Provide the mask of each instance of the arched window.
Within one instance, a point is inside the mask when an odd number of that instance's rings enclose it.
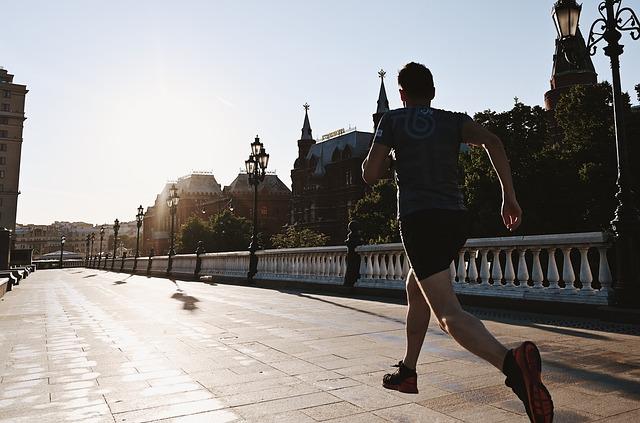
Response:
[[[350,147],[348,146],[346,146],[342,152],[342,159],[344,160],[348,159],[352,157],[352,152]]]
[[[333,153],[332,156],[331,160],[332,162],[336,162],[340,160],[341,159],[341,155],[339,150],[340,149],[336,148]]]

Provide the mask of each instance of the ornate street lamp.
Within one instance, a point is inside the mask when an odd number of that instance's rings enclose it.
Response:
[[[93,266],[95,263],[95,258],[93,254],[94,249],[95,233],[94,231],[90,236],[90,243],[91,241],[90,247],[90,251],[91,265]]]
[[[178,190],[175,184],[173,184],[169,191],[169,196],[167,200],[167,204],[170,210],[171,220],[170,245],[167,270],[167,273],[170,273],[172,268],[172,258],[175,254],[175,238],[174,234],[175,226],[175,217],[177,206],[179,201]]]
[[[90,234],[87,234],[86,238],[85,253],[85,266],[88,266],[89,260],[89,250],[90,238]]]
[[[113,257],[111,265],[111,270],[115,269],[114,268],[114,264],[116,259],[117,253],[117,247],[118,233],[120,226],[119,220],[116,218],[114,222],[113,228],[114,234],[114,246]]]
[[[627,7],[622,7],[622,0],[605,0],[597,7],[601,17],[592,24],[589,35],[587,49],[590,55],[596,54],[596,46],[602,39],[608,43],[603,49],[606,56],[610,58],[612,73],[613,107],[617,157],[617,183],[618,191],[615,195],[618,203],[611,225],[615,236],[617,263],[617,280],[615,285],[614,302],[620,305],[637,305],[640,301],[640,236],[640,215],[637,209],[633,192],[630,186],[631,179],[624,120],[624,110],[622,100],[619,57],[623,52],[623,45],[619,44],[623,32],[629,32],[634,41],[640,39],[640,23],[634,11]]]
[[[137,266],[137,260],[139,256],[139,245],[140,229],[143,223],[144,214],[144,210],[142,206],[143,205],[140,205],[137,210],[138,212],[136,216],[137,233],[136,240],[136,247],[134,259],[133,271],[135,271]]]
[[[64,245],[66,241],[66,237],[63,235],[61,236],[60,245],[61,245],[60,250],[60,266],[59,266],[62,270],[63,266],[63,259]]]
[[[102,247],[104,235],[105,230],[104,227],[101,227],[99,232],[100,234],[99,252],[98,255],[98,269],[100,268],[102,256]]]
[[[582,5],[577,4],[575,0],[559,0],[554,5],[552,13],[558,36],[561,39],[576,36]]]
[[[249,270],[247,275],[249,284],[253,282],[253,278],[257,271],[257,258],[255,254],[258,247],[257,236],[257,209],[258,185],[264,180],[269,159],[269,155],[264,148],[257,135],[251,145],[251,153],[248,160],[245,161],[246,172],[248,176],[249,184],[254,186],[253,219],[252,235],[249,247],[250,257],[250,261]]]

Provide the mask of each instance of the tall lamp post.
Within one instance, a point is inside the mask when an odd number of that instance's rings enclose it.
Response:
[[[91,264],[92,266],[95,264],[94,255],[93,257],[94,246],[95,236],[95,232],[93,232],[92,234],[91,232],[90,240],[91,244],[90,245],[90,254]]]
[[[63,266],[63,259],[64,245],[66,241],[66,237],[63,235],[61,236],[60,245],[61,245],[60,250],[60,266],[59,266],[62,270]]]
[[[598,10],[600,17],[591,25],[587,47],[590,55],[596,54],[596,44],[605,39],[604,54],[610,58],[612,73],[613,109],[617,159],[617,192],[615,196],[618,203],[611,225],[615,238],[617,278],[614,294],[614,303],[624,306],[640,304],[640,263],[637,258],[640,254],[640,214],[636,207],[634,194],[630,185],[631,179],[625,128],[620,75],[620,56],[623,52],[623,45],[619,44],[623,32],[629,32],[634,41],[640,39],[640,22],[632,9],[622,6],[622,0],[606,0],[599,3]],[[554,5],[554,17],[558,31],[563,39],[575,36],[582,6],[577,4],[575,0],[560,0]]]
[[[89,253],[89,248],[91,236],[90,234],[87,234],[86,238],[85,253],[85,266],[88,266],[89,262],[90,252]]]
[[[137,260],[139,256],[139,245],[140,229],[143,223],[144,214],[144,210],[142,206],[143,205],[140,205],[137,210],[136,221],[137,228],[136,243],[136,248],[135,252],[133,269],[135,272],[137,265]]]
[[[116,258],[117,249],[118,233],[120,226],[119,220],[116,218],[114,222],[113,228],[114,234],[114,246],[113,257],[111,266],[111,270],[115,269],[114,268],[114,265]]]
[[[99,259],[98,260],[98,269],[100,269],[101,261],[103,252],[102,251],[102,247],[104,235],[105,230],[104,227],[101,227],[99,232],[100,234],[99,252],[98,255]]]
[[[254,141],[251,144],[251,153],[248,160],[245,161],[246,172],[248,176],[249,184],[254,186],[253,221],[251,241],[249,247],[250,257],[249,270],[247,276],[249,284],[253,282],[253,278],[257,272],[257,258],[255,254],[258,247],[257,236],[257,211],[258,185],[264,180],[269,159],[269,155],[266,151],[257,134]]]
[[[169,191],[169,196],[167,200],[167,204],[170,210],[171,219],[170,246],[168,256],[168,260],[167,273],[170,273],[172,268],[172,258],[175,254],[175,218],[177,206],[179,201],[178,190],[175,184],[173,184]]]

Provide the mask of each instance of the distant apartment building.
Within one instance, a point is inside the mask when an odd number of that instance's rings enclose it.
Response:
[[[19,179],[21,156],[21,150],[23,138],[23,123],[26,118],[24,113],[25,97],[28,91],[25,85],[13,84],[14,75],[9,74],[4,68],[0,67],[0,227],[4,227],[13,231],[16,229],[16,222],[17,202],[19,191]]]
[[[86,253],[86,246],[87,234],[96,233],[96,238],[99,239],[99,227],[88,223],[80,222],[55,222],[49,225],[21,224],[16,224],[14,237],[15,241],[15,248],[20,249],[32,249],[34,258],[49,253],[59,251],[61,247],[61,237],[64,236],[65,240],[64,250],[67,251],[80,253],[84,256]],[[94,241],[95,248],[98,248]]]

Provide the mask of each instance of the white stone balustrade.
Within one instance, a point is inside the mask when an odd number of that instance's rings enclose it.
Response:
[[[612,282],[607,254],[610,244],[606,234],[601,232],[586,233],[469,239],[449,268],[455,291],[462,294],[527,299],[594,304],[607,304]],[[356,286],[381,288],[404,289],[404,283],[409,267],[401,244],[360,246],[355,250],[361,255],[360,278]],[[560,258],[562,265],[562,278],[559,273],[557,262]],[[599,276],[594,279],[594,272]]]
[[[201,265],[200,276],[216,276],[246,278],[249,267],[249,252],[245,251],[240,251],[236,252],[210,253],[201,254]],[[195,257],[192,272],[195,270]]]
[[[182,255],[177,255],[173,256],[172,261],[172,266],[171,275],[175,276],[188,277],[193,277],[196,265],[196,261],[197,257],[196,254],[184,254]]]
[[[133,270],[134,262],[135,259],[132,257],[128,257],[124,259],[123,271],[127,271],[130,272]]]
[[[264,250],[256,252],[258,259],[258,268],[254,279],[291,280],[295,281],[339,285],[343,285],[346,268],[347,246],[331,246],[329,247],[299,248]]]
[[[149,260],[149,257],[138,257],[137,262],[135,273],[140,274],[146,274]]]
[[[168,256],[155,256],[153,257],[152,258],[152,262],[150,272],[153,274],[159,274],[166,273],[168,266]]]

